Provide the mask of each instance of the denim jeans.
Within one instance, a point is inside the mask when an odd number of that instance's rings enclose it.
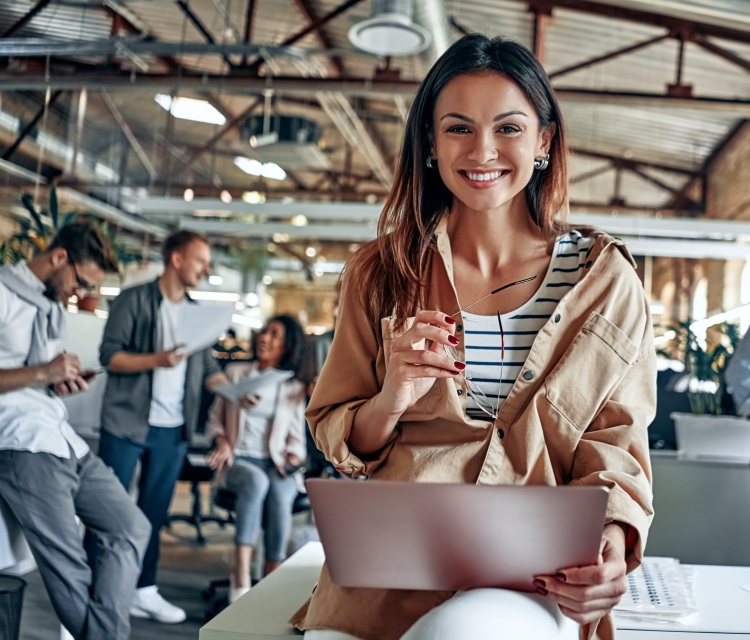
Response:
[[[286,558],[285,548],[291,531],[293,502],[297,494],[297,487],[294,478],[281,476],[271,459],[260,459],[243,456],[238,456],[227,473],[226,487],[237,495],[236,504],[236,526],[235,545],[256,545],[261,525],[264,530],[265,561],[280,562]]]
[[[141,460],[141,468],[137,504],[152,525],[151,538],[143,562],[142,571],[138,581],[138,588],[155,585],[159,553],[160,531],[166,519],[174,488],[183,466],[187,449],[187,442],[182,439],[183,428],[169,428],[150,426],[146,442],[142,444],[102,431],[99,449],[99,456],[113,471],[127,491],[131,483],[137,461]]]

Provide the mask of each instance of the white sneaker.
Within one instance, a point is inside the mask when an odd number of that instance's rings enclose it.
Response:
[[[150,618],[162,623],[173,624],[183,622],[186,618],[186,612],[182,609],[166,601],[158,592],[157,585],[137,589],[130,610],[130,615],[139,618]]]
[[[236,587],[234,583],[234,577],[230,575],[230,586],[228,598],[229,604],[232,604],[250,590],[251,588],[250,586]]]

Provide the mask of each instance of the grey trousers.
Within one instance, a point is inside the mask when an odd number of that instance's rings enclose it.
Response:
[[[127,640],[130,629],[129,612],[144,551],[150,537],[150,525],[111,471],[92,453],[77,460],[74,456],[64,459],[50,454],[0,449],[0,492],[22,527],[57,615],[76,640]],[[75,519],[76,515],[94,535],[97,547],[95,567],[89,566],[78,526]]]

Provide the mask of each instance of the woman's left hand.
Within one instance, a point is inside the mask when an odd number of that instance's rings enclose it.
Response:
[[[619,524],[608,524],[604,530],[598,564],[581,567],[563,569],[554,576],[537,576],[533,583],[538,593],[558,604],[562,613],[580,624],[593,623],[609,614],[618,603],[627,590],[626,567],[626,541],[624,529]]]

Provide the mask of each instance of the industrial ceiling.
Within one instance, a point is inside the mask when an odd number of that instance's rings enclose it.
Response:
[[[135,232],[157,237],[171,225],[194,226],[228,242],[249,237],[289,245],[289,254],[306,260],[292,242],[315,242],[342,260],[352,243],[372,236],[378,207],[388,189],[411,98],[429,66],[452,41],[470,31],[511,36],[533,50],[547,69],[561,102],[572,149],[571,208],[578,212],[701,217],[706,203],[700,187],[713,158],[750,114],[750,1],[741,0],[412,0],[413,20],[433,34],[433,44],[422,53],[399,57],[375,56],[352,46],[347,31],[370,17],[373,6],[369,0],[103,0],[0,0],[0,186],[14,188],[54,180],[71,199],[82,200]],[[250,145],[249,116],[258,124],[279,116],[300,117],[318,126],[320,135],[308,145]],[[176,119],[154,100],[156,95],[203,100],[217,110],[223,125]],[[285,179],[247,175],[234,160],[240,157],[281,166]],[[319,203],[351,204],[327,216]],[[301,213],[311,223],[304,226],[290,224]]]

